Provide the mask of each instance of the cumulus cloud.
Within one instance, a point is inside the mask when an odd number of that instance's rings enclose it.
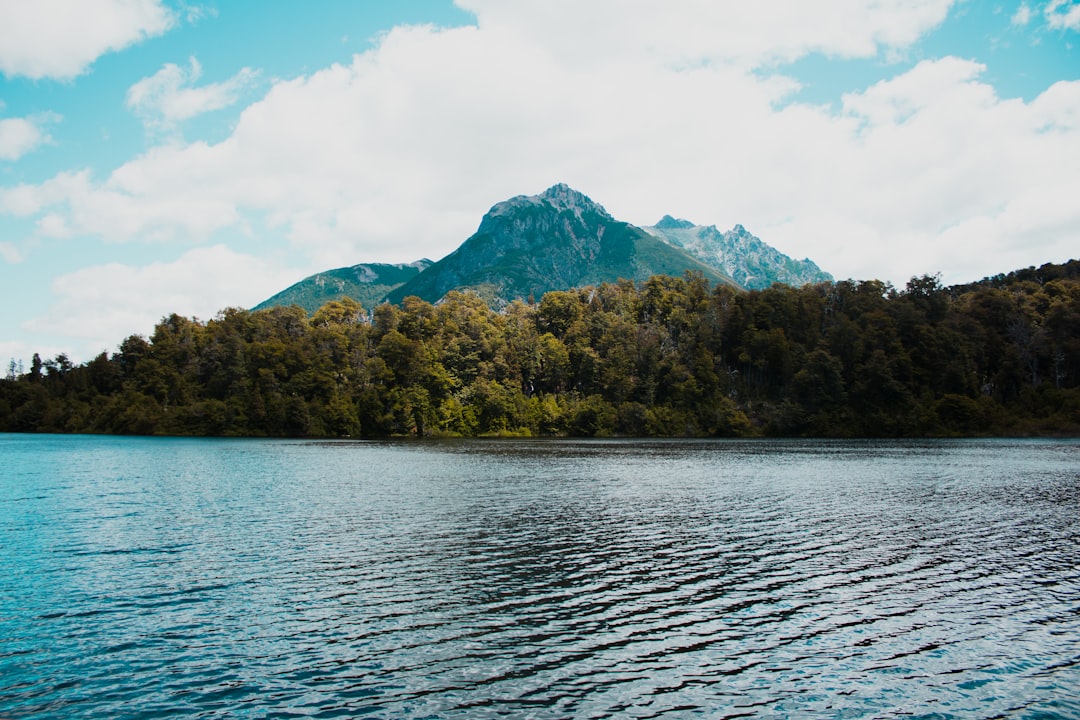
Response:
[[[215,195],[214,188],[226,187],[238,178],[222,178],[220,182],[207,175],[216,171],[228,172],[228,167],[210,166],[200,157],[200,151],[211,152],[204,143],[183,148],[161,147],[120,168],[104,183],[95,182],[89,170],[62,173],[40,184],[26,184],[0,189],[0,209],[17,217],[41,216],[38,226],[45,237],[63,238],[78,235],[96,235],[110,242],[187,240],[204,241],[221,228],[239,225],[242,221],[237,194]]]
[[[1044,12],[1048,25],[1052,28],[1080,31],[1080,4],[1072,0],[1052,0],[1047,5]]]
[[[14,244],[6,242],[0,242],[0,259],[3,259],[6,263],[13,264],[21,262],[24,258],[22,253]]]
[[[845,242],[833,249],[835,273],[857,277],[881,277],[898,283],[913,275],[942,270],[946,281],[968,280],[1033,263],[1065,260],[1075,254],[1073,228],[1080,224],[1080,210],[1066,200],[1069,188],[1080,182],[1080,130],[1075,119],[1080,106],[1080,83],[1057,83],[1030,103],[998,98],[991,87],[979,80],[983,67],[970,61],[946,58],[920,63],[911,71],[844,98],[845,113],[860,124],[836,162],[855,178],[846,189],[846,201],[833,196],[812,199],[863,228],[848,228]],[[823,234],[808,216],[794,220],[783,235],[794,240]]]
[[[838,277],[879,278],[903,283],[909,276],[942,270],[948,282],[970,279],[1029,263],[1067,259],[1068,228],[1080,226],[1080,209],[1062,199],[1061,189],[1080,183],[1080,82],[1058,83],[1031,101],[998,98],[978,63],[950,57],[925,62],[845,97],[838,109],[790,101],[795,83],[769,64],[813,52],[864,57],[904,47],[944,18],[950,2],[856,2],[759,4],[673,1],[603,0],[586,4],[460,0],[478,19],[477,26],[442,30],[429,27],[397,28],[349,63],[274,84],[264,98],[244,109],[230,138],[216,144],[196,143],[155,148],[98,180],[86,172],[62,174],[44,183],[0,190],[0,210],[37,220],[40,234],[61,237],[93,234],[112,240],[189,238],[200,242],[225,229],[248,233],[247,217],[285,235],[316,267],[442,257],[472,232],[491,203],[564,180],[605,204],[616,217],[647,225],[667,213],[727,227],[739,222],[788,254],[812,258]]]
[[[48,136],[37,123],[27,118],[2,118],[0,122],[0,160],[12,161],[17,160],[48,140]]]
[[[1032,20],[1032,10],[1026,3],[1022,3],[1012,17],[1011,20],[1012,25],[1017,26],[1025,26]]]
[[[745,67],[793,60],[812,52],[845,57],[871,57],[882,48],[899,48],[909,45],[944,20],[955,0],[832,0],[810,3],[799,0],[778,0],[750,3],[739,0],[594,0],[586,4],[570,0],[539,2],[528,0],[457,0],[458,5],[476,14],[481,29],[510,34],[543,43],[561,57],[577,63],[584,61],[609,62],[611,58],[648,56],[667,65],[692,67],[703,62],[733,62]]]
[[[128,89],[126,101],[128,107],[140,117],[149,130],[168,131],[173,129],[178,123],[204,113],[225,108],[237,102],[241,91],[251,83],[257,74],[247,67],[226,81],[198,86],[194,86],[202,74],[202,68],[196,58],[191,57],[187,69],[171,63],[165,65],[155,74],[139,81]]]
[[[9,77],[69,79],[83,73],[99,56],[111,51],[116,51],[147,38],[162,34],[175,24],[173,14],[158,0],[80,0],[76,3],[65,0],[0,0],[0,71]]]
[[[81,341],[78,348],[67,347],[75,360],[83,361],[104,350],[113,351],[122,339],[134,333],[149,334],[160,319],[172,313],[209,319],[222,309],[221,300],[228,297],[235,306],[252,306],[295,280],[292,273],[264,259],[237,252],[221,245],[191,249],[172,262],[160,262],[142,266],[113,263],[82,269],[56,279],[52,286],[53,301],[45,310],[45,314],[25,323],[26,329],[36,333],[59,335]]]

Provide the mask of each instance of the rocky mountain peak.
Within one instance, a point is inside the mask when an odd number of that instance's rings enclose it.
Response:
[[[495,306],[528,297],[539,298],[546,292],[621,280],[642,282],[655,275],[681,276],[688,271],[701,274],[708,280],[744,288],[768,288],[774,281],[795,285],[832,279],[809,260],[798,262],[775,250],[738,225],[727,233],[666,214],[655,226],[642,228],[614,219],[600,204],[562,182],[534,195],[520,195],[495,204],[484,216],[477,231],[450,254],[433,264],[428,259],[401,265],[365,264],[332,270],[304,280],[267,301],[262,306],[298,304],[314,309],[326,301],[351,296],[368,309],[384,301],[395,303],[412,294],[434,303],[451,290],[471,290]]]
[[[582,193],[571,188],[563,182],[549,188],[538,197],[547,202],[560,211],[571,210],[579,217],[585,212],[598,214],[607,218],[611,217],[603,207]]]
[[[581,220],[584,214],[589,213],[607,221],[615,220],[601,205],[592,200],[587,196],[563,183],[559,183],[536,195],[521,195],[499,203],[492,207],[482,220],[479,230],[482,232],[494,222],[508,216],[518,215],[522,210],[536,210],[551,209],[558,213],[571,211],[577,219]]]
[[[764,289],[777,282],[795,286],[831,280],[832,276],[822,270],[810,260],[796,261],[760,240],[739,223],[727,232],[720,232],[715,225],[701,226],[667,215],[654,226],[644,230],[687,252],[704,263],[721,269],[741,285],[749,289]]]
[[[659,229],[689,229],[695,227],[694,223],[684,219],[678,219],[674,218],[670,215],[664,215],[662,219],[656,223],[655,227]]]

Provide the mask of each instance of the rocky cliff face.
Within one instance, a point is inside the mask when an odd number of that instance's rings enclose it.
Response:
[[[741,285],[749,289],[767,288],[775,282],[793,286],[832,281],[833,277],[808,259],[795,260],[768,245],[739,225],[725,232],[718,231],[715,225],[701,226],[682,219],[676,219],[667,215],[654,226],[643,228],[649,233],[675,246],[683,249],[698,259],[725,272]]]

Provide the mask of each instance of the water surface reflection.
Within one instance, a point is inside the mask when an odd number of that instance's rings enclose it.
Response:
[[[918,443],[694,441],[559,441],[324,443],[3,436],[0,440],[11,462],[0,491],[0,592],[5,649],[0,650],[0,704],[11,717],[234,717],[682,717],[791,716],[1080,717],[1080,530],[1080,443],[1060,441],[979,441]]]

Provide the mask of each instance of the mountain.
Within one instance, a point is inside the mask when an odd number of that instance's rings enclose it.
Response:
[[[383,302],[388,293],[413,278],[433,264],[431,260],[423,259],[409,264],[362,264],[330,270],[307,277],[252,308],[256,310],[277,306],[299,305],[310,314],[326,303],[346,297],[355,299],[368,310]]]
[[[307,278],[261,303],[254,309],[293,304],[299,305],[310,313],[328,301],[350,296],[369,309],[384,301],[398,303],[410,294],[435,303],[451,290],[471,290],[495,307],[516,299],[540,298],[545,292],[625,279],[640,282],[654,275],[682,275],[687,271],[700,273],[711,282],[743,288],[765,288],[777,282],[797,286],[833,279],[809,259],[797,261],[774,249],[738,225],[726,232],[666,216],[653,227],[642,228],[614,219],[600,204],[564,184],[558,184],[537,195],[515,197],[495,205],[484,215],[476,232],[454,251],[435,263],[425,259],[405,265],[364,264],[327,271]]]
[[[706,264],[721,270],[747,289],[764,289],[776,282],[796,287],[819,282],[832,282],[832,275],[823,271],[809,259],[795,260],[765,243],[737,223],[731,231],[719,232],[715,225],[703,226],[666,215],[654,226],[642,228],[647,232],[689,253]]]
[[[515,299],[539,298],[546,292],[623,279],[642,281],[656,274],[681,275],[687,270],[700,272],[710,281],[737,285],[727,274],[640,228],[614,219],[602,206],[562,183],[536,196],[517,196],[494,206],[483,218],[477,231],[456,250],[386,296],[389,302],[398,302],[411,294],[433,303],[454,289],[471,289],[489,302],[503,302]]]

